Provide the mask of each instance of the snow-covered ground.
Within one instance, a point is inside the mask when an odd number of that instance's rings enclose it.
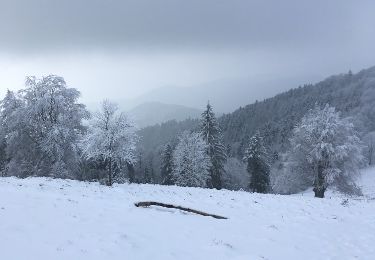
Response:
[[[375,169],[365,170],[361,183],[366,197],[350,198],[345,202],[343,196],[331,196],[325,199],[315,199],[309,194],[286,196],[252,194],[244,192],[220,191],[192,188],[169,187],[154,185],[120,185],[110,188],[94,183],[36,178],[23,179],[9,178],[0,178],[0,259],[49,259],[91,259],[220,259],[375,259]],[[229,217],[227,221],[177,211],[153,207],[149,208],[135,208],[133,202],[152,200],[181,205]]]

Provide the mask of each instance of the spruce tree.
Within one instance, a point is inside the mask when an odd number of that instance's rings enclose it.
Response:
[[[224,165],[226,161],[227,157],[226,152],[226,148],[222,142],[221,130],[219,126],[214,113],[211,105],[208,102],[206,109],[202,114],[201,125],[201,134],[203,138],[207,145],[207,153],[209,157],[211,162],[211,166],[209,170],[210,176],[208,183],[208,187],[219,189],[223,188],[222,187],[222,175],[224,171]]]
[[[173,150],[171,145],[169,144],[167,144],[164,149],[162,156],[161,174],[162,178],[162,184],[167,185],[172,185],[173,183],[172,173],[173,167]]]
[[[247,170],[250,175],[250,182],[249,187],[251,191],[261,193],[266,193],[269,191],[270,181],[269,175],[270,169],[268,162],[268,154],[266,149],[263,143],[263,139],[258,130],[253,137],[251,137],[249,142],[248,147],[245,152],[245,159],[247,163]]]

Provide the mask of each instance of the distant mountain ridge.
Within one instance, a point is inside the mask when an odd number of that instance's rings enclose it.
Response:
[[[142,128],[148,126],[157,124],[172,120],[181,121],[190,118],[196,118],[200,116],[201,112],[200,110],[180,105],[171,104],[167,104],[159,102],[148,102],[137,106],[127,112],[134,118],[134,120],[138,127]]]
[[[176,104],[191,108],[195,108],[199,110],[203,109],[209,100],[214,106],[217,114],[228,113],[232,112],[241,106],[253,103],[257,100],[262,100],[265,98],[270,97],[294,86],[296,87],[302,80],[297,77],[293,78],[282,78],[271,80],[264,76],[256,78],[229,78],[216,80],[196,85],[188,86],[184,87],[180,86],[166,86],[153,89],[135,98],[127,100],[121,99],[115,100],[123,110],[129,110],[145,103],[153,103],[155,102],[167,104]]]

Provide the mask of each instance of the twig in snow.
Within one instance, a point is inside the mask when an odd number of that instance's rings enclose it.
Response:
[[[204,216],[209,216],[218,219],[228,219],[227,217],[219,216],[220,215],[211,214],[201,211],[180,206],[169,204],[162,203],[158,202],[150,201],[146,201],[148,202],[141,202],[135,203],[136,208],[137,207],[141,207],[158,206],[168,208],[173,208],[197,214]]]

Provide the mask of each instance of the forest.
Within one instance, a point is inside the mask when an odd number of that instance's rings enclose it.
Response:
[[[360,194],[360,189],[354,184],[360,168],[373,163],[374,159],[375,115],[374,111],[375,87],[375,66],[355,74],[351,72],[332,76],[316,84],[307,84],[272,97],[240,108],[231,113],[216,117],[213,104],[208,103],[200,119],[190,119],[178,122],[171,121],[140,129],[132,121],[130,116],[120,110],[118,104],[104,99],[99,110],[90,113],[84,104],[79,103],[80,92],[74,88],[69,88],[62,77],[51,75],[42,78],[28,77],[22,90],[8,92],[1,102],[1,138],[0,163],[2,176],[16,176],[22,178],[33,176],[43,176],[99,182],[110,186],[114,183],[133,182],[237,190],[241,189],[252,192],[286,194],[294,193],[313,187],[316,197],[323,197],[328,185],[346,193]]]

